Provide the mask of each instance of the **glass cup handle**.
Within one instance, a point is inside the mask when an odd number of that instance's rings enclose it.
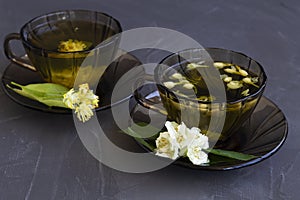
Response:
[[[11,49],[10,42],[12,40],[21,40],[20,34],[18,33],[10,33],[5,37],[4,44],[4,51],[7,58],[11,60],[11,61],[28,69],[35,71],[37,71],[35,67],[31,65],[24,59],[14,54]]]
[[[163,106],[158,93],[156,84],[154,83],[147,83],[135,90],[133,95],[137,102],[142,106],[149,109],[166,116],[169,114],[167,112]]]

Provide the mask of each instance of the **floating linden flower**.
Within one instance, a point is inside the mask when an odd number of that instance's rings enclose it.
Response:
[[[93,113],[92,109],[95,108],[90,104],[81,103],[80,105],[79,103],[79,106],[75,108],[75,114],[77,114],[77,118],[81,121],[84,122],[88,121],[91,117],[92,115],[93,117]]]
[[[165,87],[169,88],[167,89],[173,89],[171,88],[175,87],[176,84],[175,83],[171,81],[168,81],[163,83]]]
[[[78,94],[78,92],[77,94],[73,88],[70,90],[65,94],[64,93],[64,97],[63,101],[67,107],[69,107],[71,109],[75,109],[75,105],[79,104],[80,100]]]
[[[58,47],[58,51],[63,52],[72,52],[85,50],[87,47],[87,45],[82,41],[74,40],[70,39],[66,41],[61,41]]]
[[[230,81],[227,85],[228,88],[231,89],[238,89],[244,86],[243,85],[241,82],[242,81]]]

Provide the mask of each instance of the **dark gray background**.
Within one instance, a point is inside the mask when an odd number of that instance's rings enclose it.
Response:
[[[71,116],[45,113],[22,107],[11,100],[0,89],[0,199],[126,199],[130,200],[151,199],[215,199],[298,199],[300,194],[299,188],[300,182],[300,148],[299,125],[300,117],[299,94],[300,68],[299,64],[300,56],[300,1],[294,0],[281,1],[275,0],[254,0],[250,1],[218,0],[213,1],[179,0],[162,1],[158,0],[59,0],[51,0],[47,1],[37,0],[0,0],[0,41],[3,41],[6,34],[12,32],[18,32],[21,26],[30,19],[38,15],[56,10],[76,8],[89,9],[105,12],[117,18],[125,29],[147,26],[157,26],[173,29],[191,36],[204,46],[209,47],[220,47],[242,52],[257,60],[264,66],[269,78],[265,96],[273,100],[284,111],[289,123],[289,135],[283,147],[272,157],[256,165],[239,170],[224,172],[216,172],[196,171],[174,166],[170,166],[159,171],[145,174],[128,174],[116,171],[102,166],[85,150],[76,133]],[[9,62],[4,56],[2,47],[0,47],[0,58],[1,74]]]

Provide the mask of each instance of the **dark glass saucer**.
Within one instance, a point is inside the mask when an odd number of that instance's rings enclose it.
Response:
[[[236,169],[252,165],[260,162],[274,154],[283,144],[287,136],[288,130],[288,125],[285,117],[283,113],[272,101],[265,97],[262,97],[250,118],[226,143],[222,145],[224,149],[258,156],[257,158],[247,161],[242,161],[213,155],[209,155],[210,163],[202,166],[193,165],[187,158],[181,158],[175,161],[174,164],[198,170],[222,170],[220,171]],[[134,121],[149,123],[149,110],[135,102],[131,113]],[[140,93],[145,94],[144,98],[147,99],[148,103],[151,102],[154,104],[160,102],[159,92],[152,88],[152,91],[140,91]],[[146,147],[141,144],[138,145],[142,146],[145,150],[150,151]],[[155,116],[152,111],[151,121]]]
[[[114,102],[111,102],[111,98],[112,92],[114,87],[118,81],[122,76],[124,74],[136,66],[142,65],[141,63],[137,58],[132,55],[127,53],[121,56],[109,66],[100,80],[96,91],[96,95],[98,95],[100,100],[99,103],[99,107],[95,110],[98,111],[103,110],[109,108],[114,105],[129,99],[133,91],[124,91],[121,96],[119,94],[119,99],[115,99]],[[35,83],[43,83],[43,81],[38,73],[22,67],[17,65],[18,64],[10,63],[3,73],[1,84],[4,91],[11,99],[20,104],[29,108],[48,112],[59,113],[71,113],[71,110],[62,108],[54,107],[49,107],[43,104],[33,100],[27,98],[20,95],[10,89],[5,85],[15,82],[24,85]]]

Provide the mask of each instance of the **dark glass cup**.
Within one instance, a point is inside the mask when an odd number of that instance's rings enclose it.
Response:
[[[103,67],[99,66],[80,66],[86,58],[94,56],[94,51],[110,59],[114,57],[118,47],[119,38],[113,36],[123,31],[122,30],[120,23],[112,17],[106,14],[99,12],[84,10],[66,10],[49,13],[32,19],[21,28],[20,33],[12,33],[7,35],[4,42],[4,48],[6,56],[13,62],[30,69],[38,71],[43,79],[47,82],[57,83],[65,86],[69,88],[73,87],[79,68],[87,68],[82,70],[87,72],[100,73]],[[87,48],[83,50],[77,50],[65,52],[60,51],[58,47],[61,41],[69,41],[67,40],[82,41],[86,44]],[[11,49],[10,40],[21,40],[29,60],[15,55]]]
[[[216,142],[220,145],[230,138],[250,117],[261,97],[265,88],[267,77],[262,66],[257,62],[244,54],[224,49],[214,48],[205,48],[206,52],[209,54],[210,58],[206,60],[206,64],[211,61],[235,64],[245,69],[252,75],[258,76],[258,88],[247,96],[232,98],[228,98],[228,94],[221,78],[219,74],[207,74],[206,80],[210,81],[213,84],[217,82],[217,79],[221,81],[223,87],[225,98],[212,101],[197,99],[187,95],[181,95],[166,87],[165,84],[165,75],[172,71],[180,72],[189,76],[186,72],[186,68],[189,63],[195,63],[203,61],[203,58],[199,58],[199,51],[203,51],[203,49],[192,49],[172,54],[162,60],[156,68],[154,74],[155,84],[158,90],[164,110],[154,105],[149,105],[150,102],[141,95],[137,89],[135,96],[139,103],[145,106],[159,111],[163,114],[167,114],[167,119],[179,123],[183,121],[188,127],[199,127],[203,133],[209,136],[211,142]],[[223,88],[215,84],[211,88],[219,93]],[[197,74],[192,74],[190,79],[198,79]]]

